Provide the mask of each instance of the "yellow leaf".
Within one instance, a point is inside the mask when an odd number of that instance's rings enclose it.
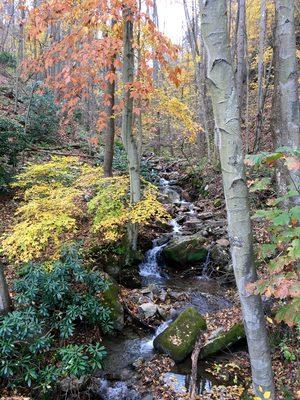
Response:
[[[266,399],[270,399],[271,393],[270,391],[266,391],[264,394],[264,398]]]
[[[273,320],[269,317],[266,317],[267,321],[272,324],[273,324]]]

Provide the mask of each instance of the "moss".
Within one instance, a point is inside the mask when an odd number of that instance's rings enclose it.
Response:
[[[206,344],[202,349],[200,353],[200,357],[202,359],[215,354],[219,351],[223,349],[227,348],[241,339],[245,337],[244,327],[242,323],[238,323],[233,325],[229,331],[222,333],[218,336]]]
[[[103,292],[103,304],[108,307],[111,311],[111,321],[112,319],[114,329],[118,330],[122,330],[124,326],[124,312],[123,307],[119,300],[119,288],[117,284],[111,279],[106,277],[107,281],[108,279],[109,286],[107,290]]]
[[[199,314],[195,308],[191,307],[181,313],[177,318],[168,328],[155,338],[154,343],[154,348],[159,351],[168,354],[174,361],[179,362],[184,360],[192,351],[199,333],[201,330],[206,329],[206,320]]]
[[[207,249],[203,246],[205,239],[198,235],[191,236],[173,239],[163,250],[163,255],[167,263],[174,264],[183,267],[193,263],[202,262],[206,260],[207,254]]]

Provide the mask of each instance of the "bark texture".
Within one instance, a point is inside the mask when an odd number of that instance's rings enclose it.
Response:
[[[245,63],[246,57],[246,0],[238,0],[238,10],[237,33],[237,72],[236,76],[237,88],[237,92],[240,115],[242,115],[242,110],[244,102],[245,93],[246,73],[246,61]]]
[[[10,299],[7,285],[2,265],[0,265],[0,315],[2,315],[8,312],[10,309],[11,304],[10,303]]]
[[[255,137],[254,150],[257,151],[259,150],[260,140],[263,121],[264,97],[264,56],[266,36],[266,24],[267,20],[266,5],[266,0],[260,0],[260,14],[261,12],[260,21],[259,46],[258,65],[258,83],[257,106],[257,113],[256,126]]]
[[[130,8],[124,6],[123,13],[124,24],[123,31],[123,73],[122,73],[124,88],[123,101],[124,99],[124,107],[122,115],[122,140],[127,153],[129,167],[130,187],[130,195],[131,203],[134,204],[140,201],[141,195],[140,168],[140,161],[137,141],[133,131],[133,99],[131,96],[131,86],[134,76],[134,60],[133,37],[133,29],[132,14]],[[137,240],[138,228],[136,224],[130,224],[128,228],[128,237],[131,249],[135,251],[137,247]]]
[[[276,147],[287,146],[293,149],[299,149],[300,144],[299,121],[299,102],[296,53],[295,23],[294,16],[294,0],[275,0],[276,10],[275,49],[275,86],[273,107],[274,141]],[[295,166],[289,169],[283,167],[278,169],[277,178],[278,187],[280,194],[285,194],[290,186],[295,191],[295,187],[300,190],[300,169],[295,167],[299,163],[299,159],[292,163]],[[300,204],[300,196],[296,196],[293,201],[297,204]]]
[[[105,137],[104,160],[103,166],[104,172],[104,177],[108,177],[112,176],[112,169],[114,150],[115,126],[115,116],[114,112],[115,98],[115,81],[107,82],[107,94],[109,97],[109,103],[107,107],[107,116],[108,120],[107,125]],[[110,73],[111,71],[114,75],[116,71],[114,64],[114,60],[113,58],[110,68]]]
[[[246,287],[250,282],[254,282],[257,278],[253,255],[252,232],[248,199],[248,194],[244,169],[239,111],[233,70],[231,62],[227,23],[227,7],[226,0],[200,0],[202,32],[208,56],[207,66],[208,70],[207,74],[209,79],[220,155],[226,204],[229,236],[231,245],[231,252],[235,276],[241,303],[243,316],[251,363],[253,385],[256,396],[263,399],[263,394],[257,389],[261,386],[264,392],[271,391],[271,399],[275,399],[270,352],[263,310],[260,296],[249,294]]]

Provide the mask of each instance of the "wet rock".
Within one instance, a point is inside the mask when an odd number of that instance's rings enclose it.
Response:
[[[210,249],[210,257],[212,262],[213,260],[213,263],[219,266],[224,266],[228,265],[230,261],[230,257],[229,253],[225,247],[217,244]]]
[[[105,379],[101,379],[99,383],[99,387],[97,392],[102,400],[141,400],[141,398],[137,391],[130,385],[125,382],[121,381],[117,382],[110,382]]]
[[[164,236],[160,237],[158,240],[157,238],[156,244],[157,242],[157,246],[161,246],[165,244],[170,240],[170,236]]]
[[[191,198],[188,192],[184,190],[182,192],[182,196],[185,201],[190,202],[191,202]]]
[[[87,382],[87,378],[86,377],[82,377],[78,379],[74,377],[67,377],[63,379],[62,379],[60,383],[61,390],[64,392],[75,391],[79,391],[83,389]]]
[[[158,312],[161,317],[165,320],[168,318],[169,313],[170,313],[168,305],[167,307],[163,306],[159,306],[161,307],[158,307]]]
[[[200,331],[206,328],[206,320],[199,314],[195,308],[191,307],[181,313],[174,322],[169,325],[169,327],[156,337],[153,344],[155,349],[170,356],[174,361],[179,362],[184,360],[192,351],[197,338]]]
[[[229,247],[230,245],[230,244],[229,240],[225,239],[226,238],[222,238],[216,241],[216,242],[219,246],[224,247]]]
[[[119,280],[120,283],[125,286],[132,289],[139,288],[141,287],[141,279],[138,268],[137,266],[130,266],[126,267],[123,267],[121,270]]]
[[[180,267],[182,268],[187,267],[192,264],[202,262],[206,260],[207,253],[207,249],[203,246],[205,242],[205,238],[201,236],[196,234],[196,235],[185,236],[181,237],[176,237],[170,240],[163,250],[162,255],[167,265],[172,266]]]
[[[184,375],[167,372],[169,373],[164,373],[161,378],[165,385],[166,385],[174,392],[179,396],[186,396],[187,392],[186,382],[186,376]]]
[[[121,268],[120,264],[106,264],[104,268],[105,272],[109,275],[114,279],[118,280],[120,274]]]
[[[209,340],[206,344],[202,349],[200,353],[200,358],[203,359],[213,355],[220,351],[229,347],[237,342],[241,339],[245,337],[244,327],[242,323],[237,323],[230,328],[229,331],[225,332],[216,331],[211,333]]]
[[[157,305],[153,303],[149,302],[150,303],[145,303],[140,305],[139,308],[143,313],[145,317],[146,318],[150,318],[154,316],[156,314],[157,310]]]
[[[123,330],[124,324],[124,310],[122,305],[119,299],[119,288],[117,284],[111,279],[107,276],[106,275],[106,279],[108,280],[109,285],[108,289],[103,292],[103,301],[104,305],[108,307],[111,311],[111,319],[113,323],[113,328],[119,331]]]
[[[161,290],[159,294],[158,298],[161,302],[165,302],[168,294],[166,290],[162,289]]]

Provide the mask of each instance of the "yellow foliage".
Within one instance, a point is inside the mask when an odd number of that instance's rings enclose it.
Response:
[[[196,122],[189,107],[183,102],[174,96],[170,96],[166,95],[162,90],[157,89],[155,95],[158,99],[158,103],[157,107],[161,114],[172,117],[173,125],[176,128],[182,128],[184,133],[184,134],[188,135],[192,141],[201,128]]]
[[[118,176],[111,178],[103,178],[103,172],[101,167],[95,167],[82,163],[75,157],[54,157],[48,162],[28,166],[25,171],[18,176],[15,185],[25,189],[23,197],[24,201],[17,209],[14,226],[2,239],[2,249],[9,259],[19,262],[25,262],[42,258],[52,260],[59,258],[62,245],[75,239],[77,233],[79,220],[83,215],[86,202],[91,224],[90,234],[101,234],[103,239],[110,241],[115,241],[122,238],[126,231],[125,226],[130,221],[145,224],[154,219],[162,221],[166,220],[168,216],[165,209],[157,199],[157,189],[148,182],[144,182],[143,200],[131,207],[129,200],[129,179],[127,175]]]
[[[129,178],[126,176],[118,176],[111,178],[102,178],[99,182],[97,193],[88,204],[88,209],[90,213],[94,215],[93,224],[93,230],[96,232],[101,232],[106,240],[113,241],[120,239],[124,233],[124,228],[128,222],[143,224],[148,224],[151,220],[155,220],[163,222],[167,221],[169,216],[162,204],[157,199],[158,192],[156,188],[148,182],[144,182],[143,196],[140,202],[131,206],[129,203]]]

